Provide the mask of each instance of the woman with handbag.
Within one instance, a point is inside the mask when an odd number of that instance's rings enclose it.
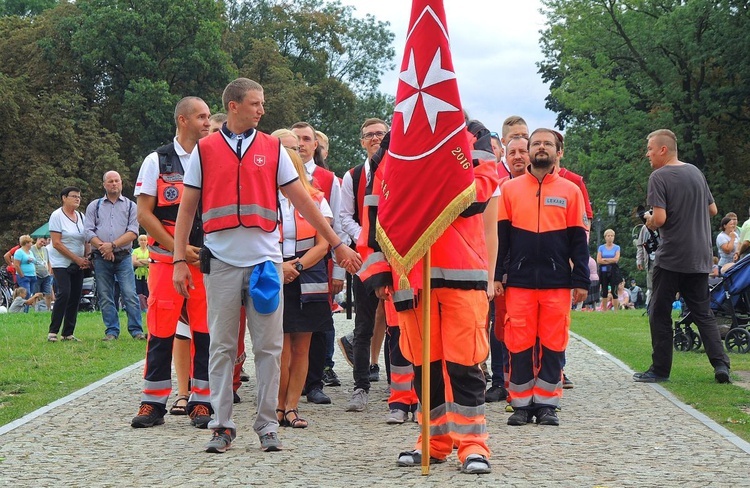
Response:
[[[91,265],[87,257],[89,250],[89,245],[85,239],[83,214],[77,210],[81,202],[80,188],[70,186],[64,188],[60,194],[63,205],[51,214],[49,222],[49,228],[52,244],[50,252],[50,262],[55,279],[57,291],[56,298],[51,316],[51,320],[47,341],[56,342],[58,333],[62,325],[62,341],[79,341],[73,334],[75,328],[84,274],[84,270],[90,269]]]

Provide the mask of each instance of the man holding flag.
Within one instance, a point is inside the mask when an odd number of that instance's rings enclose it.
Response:
[[[389,144],[375,177],[373,194],[367,197],[363,231],[357,244],[366,260],[359,275],[365,285],[374,289],[379,297],[394,301],[401,331],[400,344],[404,354],[415,366],[415,386],[423,406],[430,405],[426,412],[420,412],[418,420],[433,419],[428,434],[429,463],[443,463],[456,445],[463,473],[490,473],[488,438],[484,414],[484,376],[478,364],[487,356],[488,346],[485,325],[488,308],[488,257],[482,212],[487,208],[496,223],[496,203],[488,204],[498,183],[495,161],[474,165],[450,53],[442,0],[414,0]],[[400,453],[398,461],[399,466],[417,466],[422,464],[421,435],[415,449]],[[427,399],[422,393],[423,355],[423,337],[429,352],[429,391]],[[423,336],[422,310],[429,307],[428,336]],[[429,266],[430,279],[423,285],[422,259],[430,259]]]

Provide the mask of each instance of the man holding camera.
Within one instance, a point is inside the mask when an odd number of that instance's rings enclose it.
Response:
[[[122,195],[122,179],[117,171],[108,171],[103,178],[103,185],[106,192],[105,196],[91,202],[86,209],[85,222],[85,238],[91,244],[96,281],[98,301],[105,326],[105,341],[111,341],[118,338],[120,331],[118,312],[114,297],[115,279],[119,284],[121,298],[128,317],[128,331],[135,340],[146,340],[143,332],[140,305],[135,289],[134,271],[131,260],[132,243],[138,236],[139,229],[136,204]]]
[[[654,170],[649,179],[647,202],[654,210],[646,216],[646,226],[652,230],[660,229],[661,242],[656,252],[653,276],[653,300],[650,307],[649,320],[652,342],[652,364],[646,371],[634,374],[634,381],[651,383],[668,381],[671,373],[673,351],[672,304],[677,292],[684,299],[699,330],[707,356],[714,369],[715,380],[719,383],[730,383],[730,361],[724,350],[714,315],[710,308],[708,281],[712,256],[710,217],[717,214],[718,210],[703,173],[696,167],[678,160],[676,135],[666,128],[649,133],[646,154]]]

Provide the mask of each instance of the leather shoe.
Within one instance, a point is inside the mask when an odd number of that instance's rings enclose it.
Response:
[[[133,336],[133,339],[138,340],[147,340],[147,336],[145,334],[141,333],[137,333],[137,334]]]
[[[117,340],[117,337],[113,335],[109,334],[108,334],[101,340],[104,341],[112,341]]]
[[[307,393],[307,399],[308,403],[321,404],[332,404],[330,397],[324,393],[321,389],[316,388],[312,390]]]
[[[715,375],[715,380],[719,383],[730,383],[729,368],[724,364],[720,364],[719,366],[715,367],[714,371]]]

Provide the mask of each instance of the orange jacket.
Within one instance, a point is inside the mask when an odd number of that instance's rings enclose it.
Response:
[[[506,286],[535,289],[580,288],[589,289],[588,249],[584,224],[585,212],[582,194],[576,185],[560,177],[556,171],[546,174],[541,183],[531,172],[507,181],[501,187],[501,205],[499,209],[498,235],[499,243],[495,280],[500,282],[503,275],[507,273]]]
[[[435,288],[447,288],[471,290],[486,290],[488,279],[488,259],[485,239],[482,213],[475,213],[469,216],[460,216],[451,224],[431,248],[431,286]],[[382,189],[381,183],[387,160],[383,160],[374,176],[373,193],[364,198],[363,227],[357,246],[364,262],[358,274],[364,284],[372,289],[382,286],[388,286],[398,282],[399,277],[395,275],[375,239],[371,229]],[[477,202],[486,206],[499,181],[494,161],[480,164],[474,168],[474,172],[477,191]],[[420,260],[412,269],[408,276],[410,288],[403,290],[395,290],[393,299],[396,310],[401,311],[413,308],[414,304],[415,291],[422,288],[422,264]]]
[[[257,227],[266,232],[273,232],[278,225],[277,176],[281,145],[279,139],[256,131],[255,137],[241,160],[219,131],[198,141],[203,180],[202,191],[203,230],[207,233],[240,227]]]

